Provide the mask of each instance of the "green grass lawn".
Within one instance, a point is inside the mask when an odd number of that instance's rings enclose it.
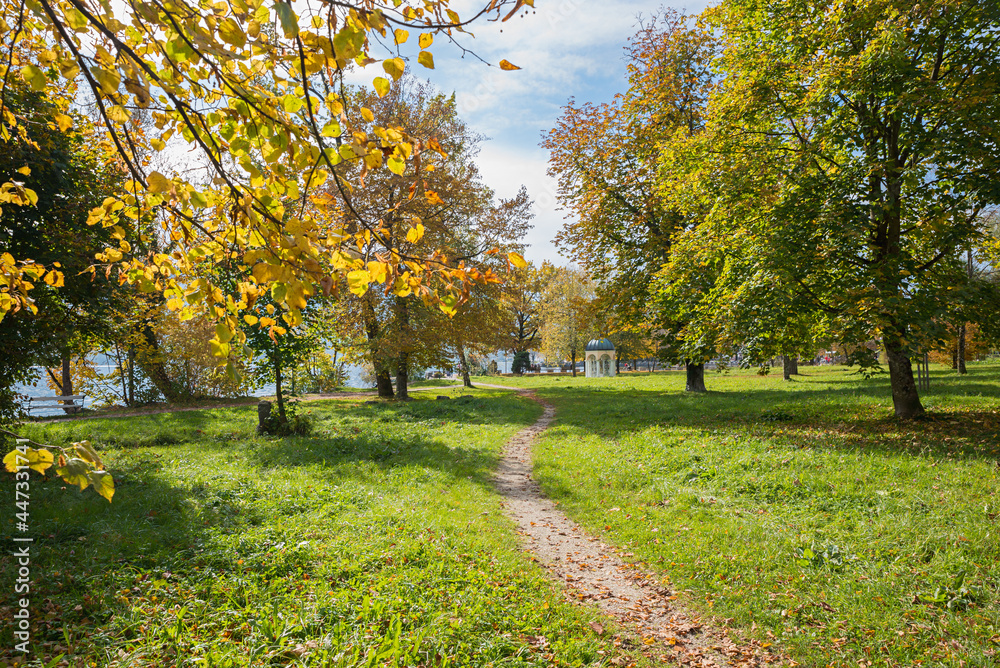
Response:
[[[318,420],[314,435],[283,440],[253,435],[257,411],[249,407],[26,427],[30,437],[55,443],[88,439],[98,444],[118,483],[114,503],[33,476],[31,491],[31,534],[37,538],[31,562],[34,666],[66,653],[72,666],[577,666],[597,664],[610,652],[610,637],[598,638],[588,625],[597,613],[568,605],[536,564],[520,551],[513,525],[505,516],[489,481],[506,440],[541,414],[538,405],[506,393],[476,391],[475,398],[445,402],[419,396],[409,404],[370,404],[330,401],[308,405]],[[0,486],[6,536],[14,533],[13,485]],[[17,566],[6,548],[0,560],[0,581],[12,587]],[[10,625],[4,624],[0,657],[13,661]]]
[[[629,655],[589,628],[595,611],[570,606],[520,547],[489,480],[506,439],[538,417],[540,407],[509,392],[456,388],[418,393],[410,404],[331,401],[308,404],[318,423],[313,435],[282,440],[253,435],[256,413],[253,406],[25,427],[30,437],[57,443],[86,439],[100,444],[118,484],[114,503],[34,476],[31,487],[34,665],[66,653],[72,666],[604,666]],[[589,530],[618,545],[628,561],[647,563],[692,609],[783,650],[799,664],[813,666],[994,666],[1000,649],[1000,540],[1000,365],[972,365],[966,379],[937,368],[925,400],[932,417],[908,425],[895,421],[885,378],[865,380],[840,368],[808,368],[792,383],[743,371],[707,375],[709,395],[685,395],[683,373],[630,374],[612,378],[483,378],[482,382],[531,387],[558,407],[557,421],[536,446],[536,472],[547,492]],[[0,486],[6,536],[12,534],[15,508],[11,484]],[[16,566],[7,549],[0,558],[0,581],[13,582]],[[12,640],[5,624],[0,657],[8,658]]]
[[[525,378],[504,380],[533,388],[558,408],[557,421],[536,446],[536,472],[545,490],[579,522],[658,571],[693,609],[785,649],[795,661],[809,666],[908,665],[996,666],[1000,658],[1000,526],[1000,366],[970,365],[970,375],[961,379],[946,369],[932,370],[932,389],[922,398],[932,413],[929,419],[904,425],[892,418],[887,379],[865,380],[842,369],[805,367],[793,382],[782,382],[779,372],[763,378],[750,372],[707,373],[708,395],[683,394],[684,373],[631,374],[608,380]]]

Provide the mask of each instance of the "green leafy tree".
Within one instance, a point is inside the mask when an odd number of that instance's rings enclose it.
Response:
[[[5,125],[6,141],[0,141],[0,179],[15,179],[38,196],[32,206],[5,206],[0,209],[0,245],[6,253],[59,269],[59,276],[51,274],[32,289],[33,308],[23,308],[0,320],[0,346],[7,352],[7,360],[0,367],[0,422],[10,421],[16,413],[15,384],[33,378],[33,366],[60,367],[60,394],[73,395],[69,364],[70,356],[88,350],[95,342],[110,335],[116,323],[115,314],[129,307],[134,292],[101,272],[90,273],[94,255],[115,241],[115,229],[87,225],[89,210],[121,192],[124,175],[120,165],[100,150],[100,138],[81,116],[75,119],[75,129],[65,128],[58,123],[59,108],[40,93],[29,90],[26,86],[8,86],[4,103],[7,114],[15,116],[20,133]]]
[[[754,238],[753,248],[770,250],[756,257],[813,311],[825,314],[841,341],[858,345],[880,339],[888,360],[895,414],[902,419],[923,414],[909,357],[941,340],[951,293],[970,282],[958,252],[982,233],[976,213],[1000,200],[994,128],[1000,114],[995,88],[1000,72],[1000,57],[996,48],[1000,9],[996,3],[943,2],[920,4],[881,0],[866,3],[747,0],[729,0],[710,13],[716,29],[725,34],[727,49],[718,63],[724,84],[713,105],[714,158],[704,168],[722,173],[711,215]]]

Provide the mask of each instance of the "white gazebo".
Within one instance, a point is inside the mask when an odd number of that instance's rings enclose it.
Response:
[[[585,347],[585,366],[587,378],[614,377],[616,372],[615,359],[615,347],[607,338],[591,340]]]

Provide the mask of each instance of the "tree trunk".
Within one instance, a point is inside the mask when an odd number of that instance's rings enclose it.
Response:
[[[61,392],[61,396],[70,396],[74,394],[70,362],[69,354],[63,354],[61,361],[61,381],[60,386]],[[63,407],[65,413],[70,414],[77,413],[80,409],[76,404]]]
[[[615,363],[616,375],[620,374],[620,358],[616,356],[615,361]]]
[[[686,374],[687,378],[686,387],[686,391],[691,392],[707,392],[704,380],[704,364],[693,364],[686,361]]]
[[[400,352],[397,359],[396,378],[396,400],[409,401],[408,390],[408,375],[409,353],[405,352]]]
[[[963,375],[967,373],[966,365],[967,347],[967,326],[964,322],[960,329],[960,333],[958,345],[958,373]],[[970,281],[974,278],[974,267],[971,247],[967,252],[967,274]]]
[[[963,375],[967,373],[966,362],[967,338],[967,327],[964,322],[959,328],[959,332],[957,346],[957,370],[959,374]]]
[[[128,352],[128,385],[127,406],[135,406],[135,374],[134,370],[135,366],[135,346],[130,344]]]
[[[364,302],[364,314],[365,328],[375,374],[378,397],[390,399],[395,397],[389,369],[380,356],[379,343],[380,329],[370,297],[365,297]]]
[[[571,361],[572,377],[576,378],[577,374],[575,363],[575,352],[576,354],[575,348],[571,348]]]
[[[380,398],[394,398],[394,392],[390,373],[388,368],[377,366],[376,369],[376,379],[377,393]]]
[[[73,386],[71,370],[71,361],[69,356],[64,354],[61,359],[61,382],[60,386],[62,396],[68,396],[73,395]]]
[[[920,401],[917,388],[914,380],[911,360],[900,342],[887,336],[885,342],[885,349],[888,362],[894,407],[896,417],[902,419],[910,419],[919,417],[924,414],[924,409]]]
[[[148,347],[148,352],[139,356],[139,365],[153,384],[169,403],[178,403],[185,398],[184,394],[178,389],[178,385],[171,379],[166,367],[160,359],[159,347],[155,332],[150,324],[146,323],[143,327],[142,332],[143,339]]]
[[[959,353],[959,347],[957,339],[955,343],[952,347],[951,354],[952,352],[952,364],[951,366],[952,370],[958,370],[959,364],[958,365]]]
[[[463,344],[459,343],[457,347],[458,350],[462,376],[464,387],[473,388],[471,381],[467,359]]]
[[[798,358],[787,355],[782,355],[783,369],[783,379],[790,382],[792,375],[798,375]]]
[[[122,394],[124,405],[131,406],[128,382],[128,378],[126,375],[126,363],[123,357],[121,347],[115,342],[115,360],[119,373],[122,386]]]
[[[396,399],[404,401],[409,400],[408,391],[409,352],[404,349],[397,354],[396,371]],[[405,345],[411,338],[409,311],[406,298],[397,296],[395,300],[396,314],[400,335],[400,341]]]
[[[275,352],[273,359],[273,363],[275,375],[275,387],[279,418],[281,424],[287,423],[282,388],[282,371],[280,361],[280,354]]]

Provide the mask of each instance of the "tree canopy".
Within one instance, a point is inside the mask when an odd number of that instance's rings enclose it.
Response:
[[[350,272],[366,272],[394,288],[398,277],[407,272],[451,311],[478,277],[454,266],[430,249],[377,252],[365,248],[372,238],[386,238],[386,221],[379,211],[354,217],[355,230],[341,223],[344,210],[317,190],[330,179],[341,194],[341,203],[350,210],[356,185],[345,181],[336,168],[344,162],[361,165],[361,172],[383,169],[402,175],[407,163],[420,164],[421,156],[443,152],[437,140],[414,139],[393,125],[362,127],[372,116],[370,109],[353,107],[344,92],[344,73],[353,68],[377,67],[371,84],[378,95],[386,95],[407,67],[410,32],[415,33],[417,63],[433,70],[433,40],[460,41],[470,22],[480,19],[509,20],[533,0],[492,0],[463,20],[446,0],[331,3],[301,6],[265,1],[130,3],[124,10],[110,3],[75,0],[36,0],[6,3],[0,21],[7,61],[0,66],[3,82],[19,78],[34,91],[45,91],[65,110],[54,118],[63,130],[74,125],[68,110],[81,88],[91,95],[105,135],[102,148],[121,159],[130,178],[119,196],[107,198],[90,216],[90,223],[111,229],[116,242],[96,259],[141,290],[162,292],[169,308],[187,319],[200,312],[219,323],[216,351],[223,358],[234,341],[243,341],[241,314],[265,288],[284,308],[284,322],[265,325],[280,328],[296,324],[308,298]],[[146,150],[163,151],[173,144],[193,147],[210,175],[202,181],[150,169]],[[28,306],[31,279],[45,274],[25,258],[3,257],[3,310]],[[150,211],[158,212],[164,228],[159,234],[177,245],[172,253],[139,253],[125,238]],[[199,267],[207,263],[241,265],[247,278],[234,283],[219,282]],[[31,203],[35,195],[13,182],[4,186],[4,203]],[[147,135],[137,131],[131,120],[137,108],[150,114],[156,129]],[[6,135],[22,131],[9,107],[0,105]],[[433,199],[414,178],[416,196]],[[518,69],[504,59],[501,69]]]

